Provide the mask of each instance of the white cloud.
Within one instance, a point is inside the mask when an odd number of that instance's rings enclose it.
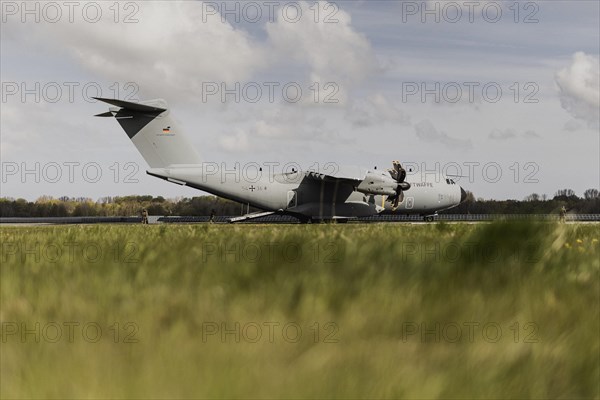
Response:
[[[293,148],[297,150],[299,146],[313,143],[320,146],[325,145],[341,145],[353,143],[353,139],[341,134],[338,125],[328,126],[329,119],[333,118],[337,121],[341,110],[336,108],[331,112],[317,110],[308,114],[304,108],[286,104],[274,104],[268,107],[254,108],[247,110],[246,116],[243,120],[235,122],[235,133],[223,136],[219,139],[219,143],[223,149],[242,153],[259,149],[266,152],[273,151],[280,152],[282,144]]]
[[[597,59],[598,4],[574,7],[562,2],[543,3],[544,24],[513,24],[511,13],[504,13],[502,23],[468,23],[463,12],[462,23],[421,24],[419,14],[399,24],[399,4],[341,2],[336,24],[314,26],[312,9],[305,11],[302,23],[294,24],[279,19],[272,23],[222,23],[218,14],[205,23],[192,8],[200,2],[139,2],[138,24],[124,25],[105,20],[93,25],[81,22],[51,24],[21,23],[19,14],[1,26],[3,81],[99,81],[107,98],[112,83],[134,81],[140,84],[139,99],[162,96],[171,104],[174,117],[181,119],[201,153],[209,159],[233,161],[246,157],[254,159],[329,159],[350,164],[394,159],[441,160],[475,157],[481,162],[507,160],[506,165],[532,159],[540,165],[539,193],[553,193],[555,178],[571,179],[572,187],[580,192],[598,180],[598,172],[585,167],[589,160],[598,159],[597,135],[584,135],[578,152],[564,155],[569,170],[556,165],[551,154],[570,144],[573,129],[588,133],[588,119],[572,115],[593,113],[598,104],[585,101],[577,82],[590,89],[584,78],[577,81],[569,55],[578,49],[587,51],[583,58]],[[48,109],[18,106],[18,94],[2,106],[2,157],[12,160],[101,160],[108,166],[115,162],[136,161],[140,166],[142,187],[108,183],[85,188],[70,184],[47,188],[33,185],[2,188],[15,197],[26,193],[33,198],[45,193],[96,196],[119,193],[194,194],[193,189],[160,183],[142,173],[146,164],[115,121],[90,117],[107,109],[104,105],[84,104],[78,96],[74,104],[47,105]],[[283,105],[278,87],[275,103],[198,104],[198,85],[206,81],[247,82],[299,82],[304,92],[300,103]],[[481,85],[475,92],[475,101],[467,107],[451,107],[429,102],[400,103],[401,83],[406,82],[499,82],[504,90],[503,101],[493,104],[481,101]],[[345,104],[308,106],[313,94],[305,79],[335,80],[347,96]],[[533,189],[507,184],[473,185],[472,190],[484,197],[524,196]],[[539,83],[538,104],[513,103],[511,84]],[[513,129],[516,137],[503,141],[487,138],[492,128]],[[377,65],[385,59],[394,60],[382,74]],[[109,18],[112,2],[99,2]],[[558,94],[562,95],[571,112],[563,112]],[[529,129],[550,140],[536,139]],[[276,113],[284,106],[298,110]],[[412,116],[412,123],[405,126],[405,116]],[[469,98],[465,89],[459,105]],[[572,170],[586,170],[586,174],[573,174]],[[593,67],[581,76],[594,75]],[[472,143],[475,149],[462,151]],[[430,120],[415,127],[414,122]],[[530,92],[521,90],[521,99]],[[305,119],[292,114],[305,113]]]
[[[555,78],[560,90],[560,98],[562,107],[570,113],[574,118],[586,121],[589,127],[597,129],[599,125],[600,113],[600,70],[598,58],[581,52],[578,52],[573,55],[571,64],[567,67],[557,72]]]
[[[249,151],[251,147],[249,138],[247,133],[243,131],[237,131],[234,135],[230,136],[222,136],[219,140],[222,149],[231,152],[245,152]]]
[[[293,105],[284,104],[282,105],[277,105],[257,111],[254,117],[252,126],[250,130],[252,134],[262,138],[277,139],[283,139],[287,140],[297,138],[305,138],[315,136],[314,132],[309,135],[307,128],[314,127],[315,123],[310,122],[316,117],[309,118],[309,115]]]
[[[42,102],[38,103],[25,103],[7,102],[2,104],[2,141],[1,152],[3,159],[11,159],[14,154],[25,153],[32,150],[32,143],[45,143],[38,150],[40,155],[47,156],[64,147],[64,142],[58,139],[64,139],[65,132],[72,132],[75,125],[73,121],[68,119],[62,122],[60,126],[56,123],[56,107],[51,107],[46,103]],[[51,143],[45,142],[49,136],[53,139]]]
[[[113,13],[103,5],[102,18],[95,24],[77,18],[74,23],[62,18],[58,23],[20,24],[10,23],[2,30],[12,42],[41,50],[53,49],[53,54],[66,54],[96,76],[113,81],[138,83],[141,97],[162,97],[170,99],[200,100],[206,84],[216,83],[220,87],[223,82],[231,89],[236,82],[244,83],[254,79],[261,73],[277,72],[276,76],[269,76],[267,81],[296,80],[298,73],[304,81],[321,83],[335,82],[340,90],[334,97],[344,103],[348,87],[364,78],[375,68],[376,62],[370,44],[364,35],[357,32],[351,25],[351,16],[340,8],[332,15],[331,3],[298,2],[302,9],[302,17],[296,22],[282,17],[283,13],[277,13],[275,22],[263,22],[268,35],[264,40],[252,35],[241,26],[222,21],[219,15],[205,16],[201,1],[152,1],[137,3],[140,9],[135,15],[137,23],[115,23]],[[321,86],[320,96],[325,96],[332,93]],[[324,18],[331,15],[337,22],[325,23]],[[319,20],[315,21],[315,8],[319,9]],[[307,92],[303,99],[312,97]],[[221,99],[217,94],[210,99]]]
[[[250,129],[251,134],[261,138],[274,139],[279,139],[287,141],[292,140],[322,140],[327,120],[319,112],[307,113],[302,108],[283,103],[285,104],[275,104],[270,107],[255,111],[252,120],[253,122]]]
[[[578,130],[582,128],[582,126],[579,122],[574,119],[571,119],[565,123],[563,127],[563,130],[570,132],[573,132]]]
[[[282,61],[289,60],[295,61],[296,65],[307,66],[310,70],[310,82],[336,82],[341,88],[341,95],[345,94],[343,89],[365,78],[368,74],[376,69],[376,62],[369,42],[363,34],[359,33],[351,27],[351,15],[339,8],[333,17],[337,22],[328,23],[320,22],[315,24],[313,8],[318,5],[321,20],[332,12],[330,3],[322,1],[317,3],[300,2],[304,17],[295,23],[286,22],[283,18],[279,18],[276,23],[268,24],[266,28],[272,49]]]
[[[496,128],[491,131],[489,135],[490,140],[491,139],[498,140],[505,140],[509,139],[514,138],[516,137],[516,133],[514,129],[510,129],[500,130]]]
[[[289,133],[289,125],[275,124],[271,123],[262,119],[257,121],[254,125],[253,130],[258,136],[275,138],[276,137],[287,136]]]
[[[473,146],[470,140],[466,140],[454,138],[450,136],[444,132],[437,130],[432,123],[428,120],[424,120],[415,125],[415,129],[417,137],[424,141],[433,143],[437,142],[445,145],[450,147],[461,148],[469,148]]]
[[[382,94],[378,93],[370,96],[364,100],[360,100],[353,102],[351,107],[348,108],[347,117],[355,127],[366,127],[388,123],[395,123],[407,126],[410,122],[410,118],[400,107],[389,100]]]
[[[137,2],[140,8],[136,16],[138,23],[115,23],[113,14],[105,7],[100,21],[92,24],[81,19],[71,23],[64,19],[55,24],[48,23],[13,25],[8,28],[20,30],[22,35],[38,39],[45,46],[51,46],[61,50],[65,50],[85,68],[100,77],[124,82],[133,81],[140,86],[142,94],[172,98],[200,96],[203,82],[231,82],[242,81],[251,77],[253,73],[265,63],[264,48],[258,45],[243,30],[235,29],[228,23],[216,18],[203,19],[200,3],[188,1],[174,2]]]
[[[51,104],[44,102],[28,102],[22,103],[14,101],[2,103],[2,117],[0,126],[2,142],[0,147],[2,158],[6,160],[33,159],[58,161],[62,159],[71,161],[75,159],[93,158],[100,154],[107,152],[114,156],[123,150],[119,145],[124,143],[129,145],[127,137],[122,131],[119,135],[107,135],[102,131],[108,121],[114,128],[118,127],[114,120],[94,118],[88,104],[79,104],[63,103]]]
[[[535,139],[540,138],[540,135],[535,132],[536,131],[531,130],[527,130],[521,135],[525,138]]]
[[[523,132],[519,134],[516,129],[509,128],[502,130],[495,128],[490,133],[488,137],[493,140],[505,140],[514,139],[518,137],[529,139],[533,139],[540,138],[539,134],[532,130],[528,130]]]

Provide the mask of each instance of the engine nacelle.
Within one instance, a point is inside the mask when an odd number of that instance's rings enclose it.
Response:
[[[367,194],[395,196],[398,184],[387,172],[369,171],[364,179],[356,188],[357,191]]]

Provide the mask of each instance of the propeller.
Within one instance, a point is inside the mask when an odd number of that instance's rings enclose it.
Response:
[[[390,175],[397,183],[395,196],[390,197],[390,201],[392,201],[392,207],[394,211],[403,200],[404,196],[403,191],[410,190],[410,184],[407,182],[405,182],[406,172],[399,161],[392,161],[393,168],[388,170]]]

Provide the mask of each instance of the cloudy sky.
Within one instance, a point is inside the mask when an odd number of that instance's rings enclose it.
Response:
[[[34,200],[42,195],[98,198],[106,195],[149,194],[170,197],[198,195],[197,191],[160,181],[145,174],[146,164],[114,119],[91,117],[107,109],[90,96],[140,100],[163,97],[170,105],[172,114],[207,162],[218,162],[232,168],[235,163],[296,162],[306,167],[333,162],[337,164],[387,167],[396,159],[412,166],[416,181],[423,170],[465,175],[458,183],[481,198],[520,199],[533,192],[551,196],[560,188],[571,188],[580,196],[585,189],[600,186],[599,1],[495,1],[481,0],[473,2],[432,1],[254,2],[144,1],[118,2],[1,2],[1,122],[2,196]]]

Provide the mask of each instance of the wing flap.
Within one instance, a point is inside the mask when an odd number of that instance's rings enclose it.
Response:
[[[353,178],[338,176],[331,175],[310,171],[305,174],[305,177],[311,180],[318,181],[333,182],[337,181],[350,183],[361,182]]]
[[[305,175],[308,179],[319,181],[333,182],[338,181],[347,183],[358,184],[364,180],[368,171],[363,168],[354,166],[346,167],[337,167],[334,172],[326,171],[307,171]]]

